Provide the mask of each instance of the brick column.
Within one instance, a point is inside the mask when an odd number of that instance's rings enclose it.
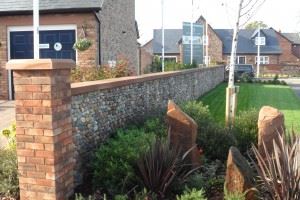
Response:
[[[18,160],[19,180],[21,200],[64,200],[73,194],[74,143],[73,142],[70,108],[71,110],[70,67],[75,65],[73,61],[69,60],[61,60],[41,59],[39,60],[15,60],[8,62],[7,69],[14,69],[14,82],[16,102],[17,152]]]

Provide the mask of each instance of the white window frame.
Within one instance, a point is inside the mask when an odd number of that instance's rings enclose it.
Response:
[[[177,63],[178,61],[177,56],[164,56],[165,60],[167,58],[175,58],[175,62]],[[162,56],[159,56],[160,59],[162,59]]]
[[[75,43],[77,40],[77,25],[75,24],[62,24],[60,25],[43,25],[39,26],[39,30],[42,31],[50,31],[69,30],[74,30],[75,32]],[[31,26],[8,26],[7,29],[7,52],[8,58],[7,56],[8,61],[11,60],[10,48],[10,41],[11,41],[10,37],[10,33],[13,32],[29,31],[33,31],[33,27]],[[12,100],[12,99],[13,93],[12,95],[11,75],[12,71],[10,70],[8,70],[9,78],[8,76],[9,95],[9,99]],[[78,61],[78,53],[76,50],[76,61]]]
[[[242,64],[248,64],[247,63],[247,56],[236,56],[236,64],[241,64],[240,62],[240,58],[242,57],[245,58],[245,63]],[[230,61],[231,56],[227,56],[227,62],[229,65]]]
[[[260,60],[260,64],[269,64],[270,63],[270,59],[269,56],[260,56],[261,62]],[[255,56],[255,64],[257,64],[257,58],[259,57]]]

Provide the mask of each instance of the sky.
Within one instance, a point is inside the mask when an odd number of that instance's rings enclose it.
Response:
[[[221,28],[233,28],[236,17],[239,0],[194,0],[194,5],[192,8],[192,0],[164,0],[164,20],[165,28],[182,28],[182,21],[191,21],[193,15],[193,21],[197,20],[200,15],[203,15],[211,26],[216,29]],[[249,21],[262,21],[270,27],[283,32],[300,32],[300,0],[267,0],[258,8],[256,8],[253,16]],[[135,0],[136,4],[136,19],[139,26],[140,36],[139,43],[144,44],[153,38],[153,29],[160,29],[162,25],[161,10],[161,0]],[[241,20],[243,25],[247,20],[245,17]]]

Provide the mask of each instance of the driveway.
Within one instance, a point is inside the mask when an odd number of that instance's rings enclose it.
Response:
[[[6,101],[0,100],[0,131],[1,131],[6,128],[10,126],[15,120],[15,102],[13,101]],[[0,147],[3,147],[6,143],[6,139],[0,133]]]
[[[298,97],[300,98],[300,78],[290,78],[286,79],[281,79],[279,80],[284,80],[295,92]]]

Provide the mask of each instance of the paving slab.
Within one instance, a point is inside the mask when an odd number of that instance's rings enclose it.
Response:
[[[4,129],[9,127],[15,120],[15,102],[13,101],[8,101],[0,100],[0,131],[2,131]],[[0,134],[0,148],[6,145],[7,142],[5,138]]]

